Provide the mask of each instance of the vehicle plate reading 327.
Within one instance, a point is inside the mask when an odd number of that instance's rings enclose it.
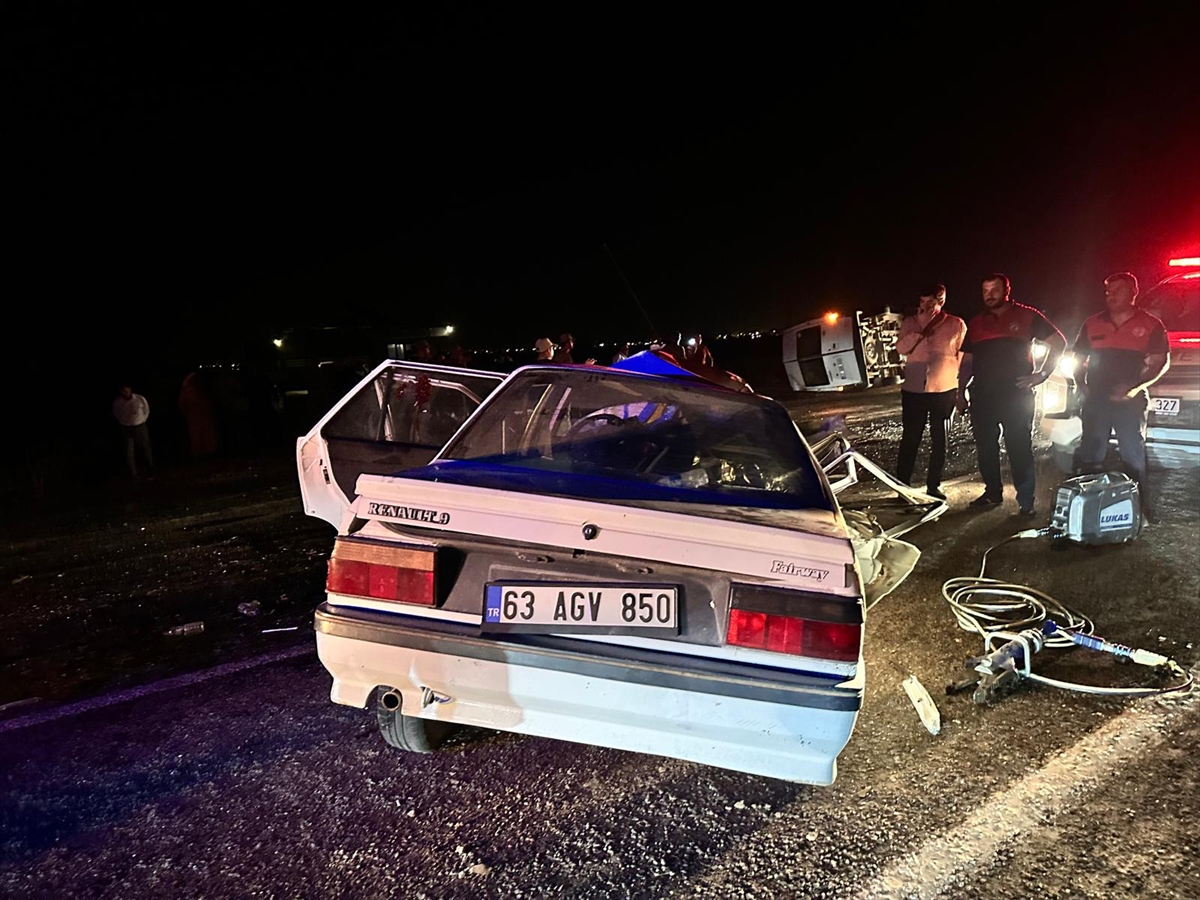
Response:
[[[547,633],[562,632],[629,633],[664,632],[677,633],[678,588],[673,586],[545,584],[488,585],[486,589],[483,630],[542,632]]]

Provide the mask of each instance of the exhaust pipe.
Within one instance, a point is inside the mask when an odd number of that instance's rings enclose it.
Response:
[[[400,710],[402,703],[402,696],[395,688],[390,688],[381,694],[378,701],[381,707],[386,710],[392,712]]]

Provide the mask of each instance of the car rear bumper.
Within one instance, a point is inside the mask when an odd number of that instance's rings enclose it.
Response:
[[[1147,429],[1146,438],[1147,457],[1151,464],[1163,469],[1174,469],[1200,466],[1200,429],[1152,426]],[[1077,416],[1066,418],[1042,417],[1042,432],[1050,441],[1055,462],[1062,472],[1074,472],[1074,455],[1080,444],[1082,430],[1081,419]]]
[[[1147,454],[1150,461],[1164,468],[1187,468],[1200,466],[1200,428],[1177,428],[1152,426],[1147,429]]]
[[[315,620],[319,658],[334,678],[331,696],[335,703],[365,707],[375,687],[387,685],[402,692],[404,714],[671,757],[793,781],[830,785],[836,775],[836,758],[849,739],[861,702],[861,687],[840,687],[836,680],[774,670],[703,661],[694,666],[663,655],[601,645],[584,650],[481,637],[468,629],[415,627],[397,616],[356,610],[351,613],[322,604]],[[430,703],[428,689],[447,701]]]

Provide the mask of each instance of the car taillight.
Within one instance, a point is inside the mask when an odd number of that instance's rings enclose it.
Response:
[[[832,600],[828,597],[805,592],[735,585],[732,594],[726,644],[768,651],[838,661],[858,661],[861,641],[861,607],[851,600]]]
[[[327,588],[329,592],[382,600],[433,606],[436,602],[435,579],[435,551],[352,539],[337,539],[328,567]]]

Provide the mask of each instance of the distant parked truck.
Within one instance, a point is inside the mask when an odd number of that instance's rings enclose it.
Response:
[[[902,316],[885,307],[884,313],[868,316],[859,311],[845,317],[834,311],[783,331],[783,362],[792,388],[797,391],[831,391],[849,387],[869,387],[880,384],[897,383],[902,379],[903,360],[896,347]]]

